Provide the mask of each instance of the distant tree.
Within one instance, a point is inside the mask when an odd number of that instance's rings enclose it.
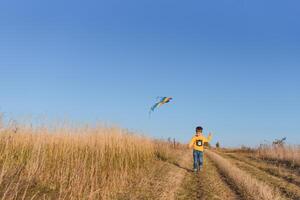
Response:
[[[216,144],[216,148],[220,148],[220,143],[218,141]]]
[[[281,139],[276,139],[273,143],[274,146],[284,146],[286,139],[286,137],[285,137]]]

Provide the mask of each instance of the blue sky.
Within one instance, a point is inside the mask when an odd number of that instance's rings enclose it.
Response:
[[[271,141],[276,138],[287,136],[289,143],[300,144],[299,128],[300,116],[300,2],[295,0],[275,1],[268,0],[184,1],[157,0],[147,1],[134,0],[122,1],[117,0],[105,1],[61,1],[55,0],[49,1],[31,0],[25,1],[5,0],[0,2],[0,107],[7,117],[22,119],[30,116],[35,119],[45,116],[50,119],[65,119],[93,123],[97,121],[115,124],[158,138],[174,137],[184,142],[188,141],[193,134],[195,126],[202,125],[206,132],[211,131],[215,134],[213,142],[220,141],[221,145],[238,146],[242,144],[254,146],[265,140]],[[150,120],[147,112],[157,96],[173,96],[174,101],[153,114]]]

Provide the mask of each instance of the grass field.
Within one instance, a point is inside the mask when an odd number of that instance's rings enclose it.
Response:
[[[0,198],[4,200],[17,199],[181,199],[266,199],[270,200],[281,199],[300,199],[299,147],[293,146],[264,146],[257,149],[209,149],[205,150],[204,171],[195,174],[192,170],[192,157],[191,150],[187,149],[185,144],[174,146],[169,142],[149,138],[115,127],[91,127],[87,126],[78,128],[65,127],[61,128],[50,128],[42,127],[36,128],[20,126],[2,126],[0,136]]]
[[[161,160],[172,160],[172,156],[177,151],[170,151],[171,145],[165,142],[154,140],[128,132],[119,128],[103,128],[99,127],[69,128],[65,127],[51,130],[47,128],[31,128],[18,126],[17,129],[9,127],[1,129],[0,142],[0,194],[2,199],[39,199],[43,198],[48,199],[112,199],[127,193],[127,189],[134,184],[143,187],[143,181],[147,181],[152,178],[151,170],[155,167],[159,167]],[[139,180],[138,184],[135,180]]]

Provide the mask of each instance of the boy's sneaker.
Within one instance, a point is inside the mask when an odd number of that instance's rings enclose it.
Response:
[[[194,169],[194,173],[197,173],[198,170],[196,169]]]

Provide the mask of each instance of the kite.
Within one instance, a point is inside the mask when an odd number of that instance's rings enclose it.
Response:
[[[157,97],[160,98],[160,101],[155,104],[151,107],[151,109],[149,113],[150,116],[152,110],[153,113],[154,111],[154,110],[165,104],[170,102],[173,98],[171,97]]]

